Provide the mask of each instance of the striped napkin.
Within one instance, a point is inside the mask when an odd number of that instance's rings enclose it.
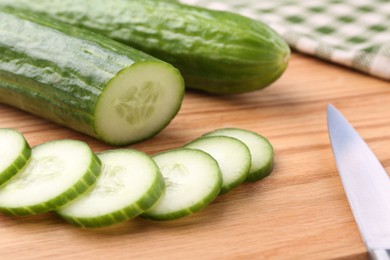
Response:
[[[390,80],[390,0],[274,0],[270,1],[260,0],[179,0],[183,3],[214,9],[235,12],[245,16],[263,21],[280,34],[293,49],[332,62],[337,63],[386,80]]]

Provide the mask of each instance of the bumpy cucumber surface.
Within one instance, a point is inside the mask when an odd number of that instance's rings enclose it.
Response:
[[[273,148],[269,140],[262,136],[256,133],[251,131],[238,128],[221,128],[204,135],[207,136],[227,136],[235,138],[243,142],[248,148],[250,152],[251,156],[251,167],[248,175],[245,181],[252,182],[257,181],[266,177],[271,174],[274,166],[274,153]]]
[[[31,149],[24,136],[20,133],[15,130],[11,129],[4,128],[0,128],[0,186],[5,183],[22,169],[28,162],[30,158],[31,154]]]
[[[15,215],[28,215],[46,212],[62,206],[77,197],[88,189],[91,185],[95,183],[97,177],[100,173],[101,167],[100,161],[91,150],[86,143],[74,140],[60,140],[44,143],[34,147],[33,146],[31,158],[28,164],[4,185],[0,187],[0,211]]]
[[[133,1],[129,0],[112,0],[108,1],[92,0],[75,1],[71,0],[2,0],[0,5],[7,5],[23,9],[28,9],[40,14],[45,14],[68,23],[94,31],[144,51],[172,64],[181,70],[189,87],[213,93],[224,94],[240,93],[264,88],[276,80],[285,70],[288,64],[290,53],[289,47],[281,37],[266,25],[260,22],[232,13],[217,11],[181,4],[176,1],[144,0]]]
[[[98,138],[109,144],[124,145],[143,140],[157,134],[172,120],[180,108],[184,93],[184,82],[179,71],[170,65],[139,51],[105,37],[46,17],[28,12],[23,12],[8,8],[0,8],[0,102],[8,104],[76,130]]]
[[[58,210],[57,213],[69,222],[78,226],[87,227],[100,227],[114,224],[128,220],[138,215],[151,207],[159,199],[163,192],[165,186],[164,181],[159,169],[152,158],[142,152],[128,149],[120,149],[99,153],[98,156],[102,163],[102,171],[95,185],[85,193]]]
[[[222,179],[220,169],[217,162],[208,154],[202,151],[194,149],[183,148],[159,153],[153,157],[160,169],[165,181],[166,189],[164,193],[157,203],[150,209],[140,216],[156,220],[171,220],[183,217],[199,211],[212,202],[218,195],[221,189]]]

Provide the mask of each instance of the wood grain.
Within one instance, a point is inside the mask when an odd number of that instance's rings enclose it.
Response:
[[[138,218],[109,228],[94,230],[79,229],[68,224],[52,213],[22,218],[0,215],[0,259],[236,259],[367,259],[367,254],[346,199],[334,162],[326,128],[326,104],[332,103],[339,108],[367,141],[387,170],[390,171],[390,83],[306,56],[294,53],[287,72],[273,85],[261,91],[235,96],[214,96],[188,91],[179,114],[166,129],[154,138],[132,146],[150,154],[180,146],[206,132],[222,127],[240,127],[255,131],[270,139],[275,149],[275,169],[271,176],[257,183],[245,184],[229,193],[219,197],[208,208],[187,218],[170,222],[154,222]],[[55,139],[71,138],[86,141],[95,152],[113,148],[94,139],[7,106],[0,105],[0,127],[10,127],[21,131],[32,145]]]

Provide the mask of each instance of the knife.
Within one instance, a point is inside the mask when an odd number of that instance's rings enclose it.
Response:
[[[340,112],[332,105],[328,105],[327,109],[328,119],[328,129],[333,152],[338,170],[350,205],[356,222],[364,242],[372,259],[383,260],[390,260],[390,179],[386,172],[374,154],[352,126],[348,122]]]

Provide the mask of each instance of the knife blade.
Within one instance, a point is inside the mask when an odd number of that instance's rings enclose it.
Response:
[[[390,178],[375,155],[353,127],[337,109],[332,105],[328,105],[327,109],[328,123],[328,130],[333,152],[344,189],[354,217],[363,240],[368,250],[370,257],[374,259],[390,259]]]

